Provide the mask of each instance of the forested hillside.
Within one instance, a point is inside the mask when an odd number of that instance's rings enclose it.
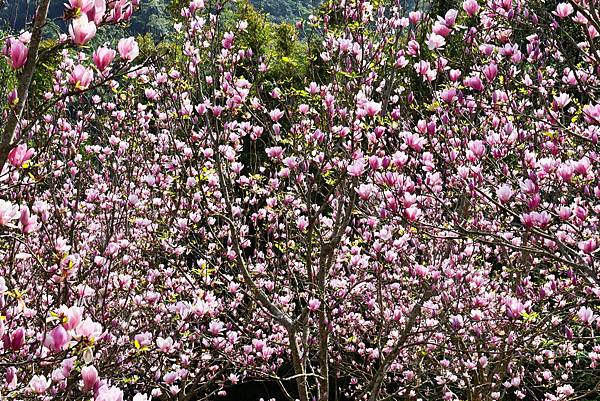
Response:
[[[136,13],[129,28],[133,34],[150,33],[158,37],[167,32],[171,27],[169,6],[172,0],[142,0],[140,13]],[[257,9],[268,13],[274,22],[291,21],[309,14],[310,10],[320,4],[321,0],[251,0],[252,3]],[[31,0],[0,0],[0,27],[14,27],[18,29],[23,29],[23,15],[31,15],[33,9]],[[53,1],[50,5],[49,15],[58,24],[62,24],[62,19],[64,8],[63,1]]]

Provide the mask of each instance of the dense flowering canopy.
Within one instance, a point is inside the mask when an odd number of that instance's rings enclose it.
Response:
[[[195,0],[181,10],[173,54],[155,59],[142,57],[135,37],[83,52],[100,24],[128,19],[136,5],[126,1],[71,0],[70,48],[66,48],[39,110],[24,110],[0,181],[0,367],[4,376],[0,395],[19,399],[184,400],[225,393],[230,386],[254,378],[277,381],[290,398],[386,400],[394,397],[455,400],[528,399],[561,400],[592,395],[599,379],[600,345],[594,335],[600,327],[600,169],[600,23],[597,0],[575,0],[551,7],[528,0],[469,0],[441,13],[407,12],[397,1],[342,0],[325,4],[320,13],[297,25],[306,39],[307,73],[301,82],[272,79],[273,60],[244,43],[248,21],[224,21],[224,8]],[[2,50],[12,69],[23,67],[27,40],[11,38]]]

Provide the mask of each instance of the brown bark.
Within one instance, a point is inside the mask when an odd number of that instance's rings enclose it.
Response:
[[[31,84],[36,67],[40,43],[42,39],[43,29],[46,23],[50,0],[41,0],[36,12],[28,53],[28,57],[20,76],[17,88],[18,100],[16,104],[11,109],[6,123],[4,127],[0,144],[0,171],[2,171],[8,157],[8,153],[10,152],[16,129],[23,113],[28,97]]]

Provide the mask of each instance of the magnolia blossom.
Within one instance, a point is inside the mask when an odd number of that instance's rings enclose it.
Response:
[[[94,321],[88,318],[84,320],[77,326],[75,331],[78,336],[84,337],[91,341],[98,339],[102,334],[103,328],[101,324]]]
[[[21,231],[25,234],[29,234],[37,230],[38,228],[37,216],[31,215],[29,209],[26,205],[21,207],[20,211],[20,215],[19,222],[20,220]]]
[[[321,304],[321,302],[317,299],[310,299],[308,303],[308,309],[313,312],[318,310]]]
[[[593,55],[589,22],[573,12],[563,19],[510,0],[460,2],[463,7],[438,16],[416,11],[405,15],[385,4],[331,2],[332,13],[309,18],[314,39],[302,44],[310,55],[327,54],[319,63],[301,63],[307,77],[288,79],[268,49],[247,50],[243,20],[220,31],[217,3],[195,0],[182,5],[176,57],[157,58],[136,67],[126,61],[137,55],[126,38],[118,48],[100,47],[87,53],[63,51],[59,68],[41,95],[52,111],[28,101],[14,140],[0,187],[0,342],[5,361],[0,393],[20,399],[119,401],[164,399],[224,396],[226,387],[278,374],[293,386],[292,394],[303,401],[326,398],[330,387],[347,399],[404,397],[408,399],[545,398],[551,400],[592,390],[595,383],[584,381],[570,387],[574,373],[585,375],[600,366],[593,331],[599,323],[593,303],[600,289],[588,272],[598,270],[599,159],[598,62]],[[136,7],[136,0],[64,0],[90,23],[120,22]],[[317,375],[327,361],[330,376],[350,379],[316,386],[304,367],[313,364]],[[562,24],[581,30],[576,43],[555,40]],[[27,167],[32,155],[24,143],[36,144],[35,166]],[[108,74],[119,52],[118,75]],[[581,59],[563,63],[572,53]],[[540,344],[540,333],[553,340]],[[95,13],[107,7],[100,22]],[[76,88],[98,88],[83,94]]]
[[[497,193],[498,198],[501,203],[506,203],[510,200],[514,193],[511,186],[507,184],[505,184],[498,188]]]
[[[139,50],[138,45],[133,36],[128,38],[122,38],[118,43],[118,50],[121,58],[127,61],[131,61],[135,59],[139,54]]]
[[[353,162],[347,167],[347,171],[350,176],[357,177],[362,175],[365,169],[366,165],[365,161],[362,159],[358,159]]]
[[[86,13],[92,9],[95,5],[95,0],[69,0],[69,4],[67,5],[70,9],[75,10],[77,10],[83,13]]]
[[[99,388],[96,396],[94,400],[97,401],[123,401],[124,397],[123,391],[117,387],[113,386],[104,385]]]
[[[74,85],[76,89],[80,90],[84,90],[88,88],[93,79],[93,71],[89,68],[87,68],[80,64],[77,64],[74,68],[69,77],[69,82]]]
[[[24,66],[27,60],[28,54],[28,47],[19,40],[13,38],[9,38],[6,43],[3,49],[3,54],[9,58],[9,63],[13,69],[17,70]]]
[[[479,4],[478,4],[477,0],[465,0],[463,3],[463,9],[467,14],[470,18],[477,14],[480,8]]]
[[[93,390],[96,385],[99,381],[98,372],[94,366],[86,366],[81,369],[81,374],[83,382],[83,390],[88,391]]]
[[[430,33],[427,38],[428,38],[426,42],[428,46],[429,50],[434,50],[442,48],[446,43],[446,41],[444,37],[435,33]]]
[[[108,0],[94,0],[94,7],[90,8],[86,13],[87,16],[90,21],[94,21],[97,25],[101,23],[105,15],[107,6],[106,1]]]
[[[559,17],[562,18],[566,18],[571,15],[574,11],[573,6],[569,3],[560,3],[556,6],[556,10],[553,13]]]
[[[585,241],[583,241],[579,242],[578,246],[581,251],[587,254],[592,254],[597,250],[599,245],[599,241],[594,238],[592,238]]]
[[[96,49],[93,54],[93,61],[96,66],[100,71],[104,71],[108,67],[115,57],[116,51],[103,46]]]
[[[49,348],[54,351],[58,351],[62,350],[69,340],[69,335],[61,324],[50,331],[47,335],[45,345]]]
[[[78,326],[82,319],[83,311],[83,307],[74,306],[67,308],[64,304],[59,308],[58,314],[61,318],[63,326],[66,330],[72,330]]]
[[[365,114],[371,117],[378,115],[381,111],[381,107],[382,107],[381,103],[373,101],[368,101],[363,104],[362,108]]]
[[[8,159],[9,163],[18,168],[24,167],[31,158],[35,153],[35,149],[27,147],[27,144],[23,143],[14,148],[10,151],[8,155]]]
[[[69,28],[69,31],[71,38],[76,45],[82,45],[86,43],[94,37],[96,33],[96,26],[95,22],[88,20],[87,14],[82,14],[80,17],[74,20]]]
[[[577,317],[578,317],[580,321],[586,325],[591,325],[594,321],[596,318],[591,308],[582,306],[577,313]]]
[[[584,118],[587,123],[593,124],[600,125],[600,104],[595,104],[597,105],[588,105],[584,106],[583,111]]]
[[[19,206],[11,203],[11,202],[1,199],[0,200],[0,226],[2,225],[6,226],[12,224],[12,221],[16,220],[20,215],[19,210]]]
[[[43,394],[47,391],[51,384],[51,383],[45,376],[41,375],[36,375],[31,378],[31,379],[29,383],[31,390],[37,394]]]

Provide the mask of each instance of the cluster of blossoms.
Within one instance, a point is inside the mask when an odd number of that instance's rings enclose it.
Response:
[[[92,56],[66,49],[40,110],[25,112],[0,179],[0,365],[4,372],[0,395],[17,398],[118,400],[183,399],[226,394],[230,387],[248,379],[278,381],[284,394],[302,401],[346,398],[373,401],[396,397],[451,400],[540,399],[552,401],[593,395],[599,374],[600,346],[594,334],[600,329],[600,157],[598,143],[600,132],[600,21],[593,0],[566,2],[551,9],[527,0],[467,0],[439,16],[405,11],[398,2],[341,1],[325,5],[320,13],[297,25],[307,36],[307,73],[301,82],[279,82],[270,76],[273,60],[245,44],[249,22],[223,20],[223,8],[195,0],[181,10],[182,22],[176,26],[179,54],[142,64],[135,38],[122,39],[114,50],[108,45],[94,49]],[[98,24],[130,17],[133,1],[71,0],[68,6],[76,16],[68,30],[74,46],[90,42]],[[3,51],[14,69],[27,57],[26,38],[10,39]]]

